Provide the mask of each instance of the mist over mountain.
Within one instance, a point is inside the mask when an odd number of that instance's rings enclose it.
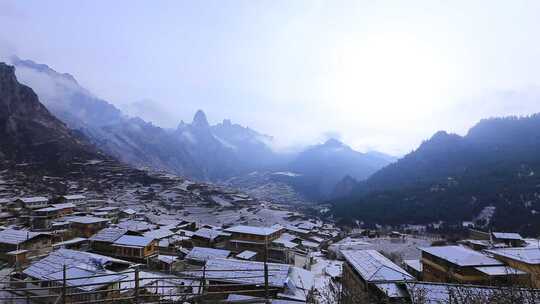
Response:
[[[21,81],[34,88],[44,104],[52,113],[63,121],[71,128],[79,131],[86,135],[96,146],[108,154],[122,161],[137,167],[150,167],[156,169],[168,170],[197,178],[204,178],[203,174],[181,143],[172,136],[164,129],[157,127],[138,118],[130,118],[126,116],[112,104],[93,95],[77,83],[73,76],[57,72],[46,65],[34,63],[33,61],[14,58],[13,63],[17,68],[17,74]]]
[[[336,202],[337,214],[351,218],[358,216],[369,223],[380,222],[399,224],[418,222],[427,223],[441,220],[453,223],[475,219],[485,206],[496,206],[496,213],[490,224],[499,229],[518,229],[524,231],[531,231],[538,228],[539,219],[540,201],[538,194],[540,162],[540,113],[524,117],[512,117],[485,119],[473,126],[465,136],[438,132],[412,152],[396,162],[382,169],[357,186],[351,195]]]
[[[248,166],[261,168],[277,166],[284,163],[285,159],[282,153],[277,153],[273,151],[272,146],[273,137],[265,134],[262,134],[248,127],[246,127],[233,123],[228,119],[224,119],[221,123],[211,126],[211,130],[215,137],[224,145],[231,148],[237,152],[237,156],[245,162]]]
[[[19,163],[27,163],[38,164],[53,171],[62,171],[66,162],[77,160],[81,161],[104,158],[98,151],[77,134],[73,132],[63,123],[51,114],[40,102],[38,97],[30,87],[20,84],[15,74],[15,68],[4,63],[0,63],[0,160],[13,161]]]
[[[73,76],[57,72],[46,65],[27,60],[21,60],[15,57],[13,61],[19,76],[25,83],[34,87],[48,109],[73,129],[81,131],[98,147],[109,154],[137,167],[146,167],[165,170],[203,180],[214,180],[228,177],[272,163],[278,159],[266,143],[272,140],[269,136],[260,134],[250,129],[228,122],[210,127],[203,111],[197,112],[191,125],[181,122],[176,130],[164,129],[137,117],[129,117],[109,102],[99,98],[78,84]]]
[[[303,151],[293,160],[289,166],[290,171],[301,174],[302,178],[299,178],[299,187],[309,189],[304,191],[311,193],[311,198],[322,199],[326,199],[330,198],[336,186],[341,180],[347,176],[354,178],[356,180],[364,180],[378,170],[391,163],[391,157],[380,153],[362,153],[354,150],[336,139],[331,138],[322,144],[312,146]]]
[[[81,132],[97,147],[115,158],[139,168],[145,167],[168,171],[201,180],[219,181],[256,171],[294,171],[298,173],[299,178],[281,177],[298,191],[316,200],[329,198],[337,183],[347,175],[361,181],[392,161],[392,157],[375,151],[364,153],[357,152],[337,140],[332,139],[323,144],[309,147],[299,153],[277,153],[272,148],[273,137],[234,123],[228,119],[211,126],[203,110],[196,111],[192,122],[188,123],[181,121],[175,129],[165,129],[137,117],[130,117],[107,101],[95,96],[79,84],[72,75],[58,72],[46,65],[14,57],[12,61],[17,68],[16,72],[22,81],[34,88],[44,104],[53,114],[66,123],[69,128]]]

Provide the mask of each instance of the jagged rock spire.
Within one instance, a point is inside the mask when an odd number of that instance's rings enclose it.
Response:
[[[198,110],[195,115],[192,124],[192,126],[197,127],[209,127],[209,123],[208,123],[206,115],[202,110]]]

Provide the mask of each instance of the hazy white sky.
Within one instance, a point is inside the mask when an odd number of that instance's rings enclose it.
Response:
[[[47,64],[58,71],[72,73],[78,81],[97,95],[124,109],[144,111],[145,118],[165,127],[175,127],[181,119],[190,121],[196,109],[204,109],[212,123],[226,118],[274,136],[283,144],[304,144],[319,140],[326,134],[339,134],[344,141],[360,150],[375,149],[394,154],[405,154],[440,128],[462,134],[479,119],[492,116],[529,114],[540,110],[540,1],[336,1],[275,1],[4,1],[0,2],[0,55],[13,54]]]

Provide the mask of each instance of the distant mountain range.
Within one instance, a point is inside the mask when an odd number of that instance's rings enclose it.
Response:
[[[329,139],[325,143],[309,147],[298,155],[289,165],[288,170],[300,174],[300,177],[292,178],[296,181],[295,185],[310,197],[318,200],[331,198],[336,193],[335,188],[344,178],[352,178],[356,180],[364,180],[374,173],[392,162],[393,158],[382,153],[362,153],[354,150],[336,139]]]
[[[442,220],[456,225],[465,220],[474,220],[486,206],[496,206],[496,213],[489,223],[478,223],[482,225],[490,225],[499,229],[515,229],[527,232],[538,231],[540,224],[540,115],[536,114],[528,117],[519,117],[496,118],[483,120],[469,130],[465,137],[440,131],[424,142],[417,149],[396,162],[385,167],[357,185],[351,195],[336,201],[335,214],[350,219],[357,218],[368,223],[387,223],[396,224],[419,223],[430,223]]]
[[[58,72],[46,65],[14,57],[12,63],[16,68],[16,73],[21,82],[33,88],[40,99],[50,112],[61,120],[71,129],[87,138],[99,150],[137,168],[148,168],[164,170],[199,180],[220,181],[258,171],[297,171],[298,178],[287,180],[296,189],[314,199],[325,199],[330,197],[337,183],[347,175],[359,180],[364,179],[377,170],[391,162],[392,158],[381,153],[359,153],[335,140],[331,140],[324,144],[310,147],[300,154],[284,154],[276,153],[271,149],[272,137],[233,123],[227,119],[215,125],[210,125],[203,111],[198,111],[191,123],[180,122],[176,129],[167,129],[156,126],[137,117],[129,117],[109,102],[97,97],[80,85],[72,75]]]
[[[101,150],[133,166],[165,170],[201,180],[214,180],[234,175],[249,170],[255,161],[246,162],[241,159],[246,155],[250,155],[250,160],[256,159],[254,155],[261,155],[264,159],[258,159],[258,165],[262,165],[273,154],[262,141],[270,138],[254,131],[229,122],[210,127],[202,110],[197,112],[191,124],[181,123],[176,130],[163,129],[137,117],[128,117],[112,104],[95,96],[87,90],[79,85],[73,76],[56,72],[46,65],[14,58],[13,63],[17,69],[17,74],[21,81],[33,87],[45,106],[72,129],[82,132]]]
[[[86,163],[96,160],[118,159],[133,166],[161,169],[195,178],[215,181],[232,180],[234,185],[240,187],[247,183],[254,193],[288,192],[277,199],[308,200],[324,200],[335,196],[333,214],[347,221],[360,220],[367,224],[429,224],[441,221],[458,227],[462,221],[475,221],[478,225],[503,230],[515,230],[530,235],[540,231],[540,115],[488,119],[480,121],[464,136],[438,132],[409,154],[394,162],[392,158],[377,152],[361,153],[334,139],[309,147],[299,154],[279,155],[270,149],[272,138],[226,120],[213,126],[209,124],[203,111],[198,111],[191,123],[181,122],[176,129],[163,129],[141,119],[128,117],[111,104],[96,97],[79,85],[72,75],[58,73],[47,66],[15,59],[15,67],[0,63],[0,164],[10,163],[20,167],[32,164],[33,168],[46,168],[51,172],[78,174],[66,163]],[[482,215],[489,214],[494,207],[496,213],[490,218]],[[258,178],[250,178],[256,171]]]

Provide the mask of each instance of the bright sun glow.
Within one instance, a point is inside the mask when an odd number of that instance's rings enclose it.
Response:
[[[354,113],[363,113],[363,117],[386,117],[392,119],[408,119],[424,115],[427,111],[418,111],[418,109],[429,107],[433,109],[444,105],[445,96],[448,92],[451,79],[451,68],[444,63],[443,53],[409,36],[390,34],[371,36],[362,41],[349,43],[335,50],[335,60],[334,69],[328,80],[326,100],[337,101],[331,105],[346,117]]]

